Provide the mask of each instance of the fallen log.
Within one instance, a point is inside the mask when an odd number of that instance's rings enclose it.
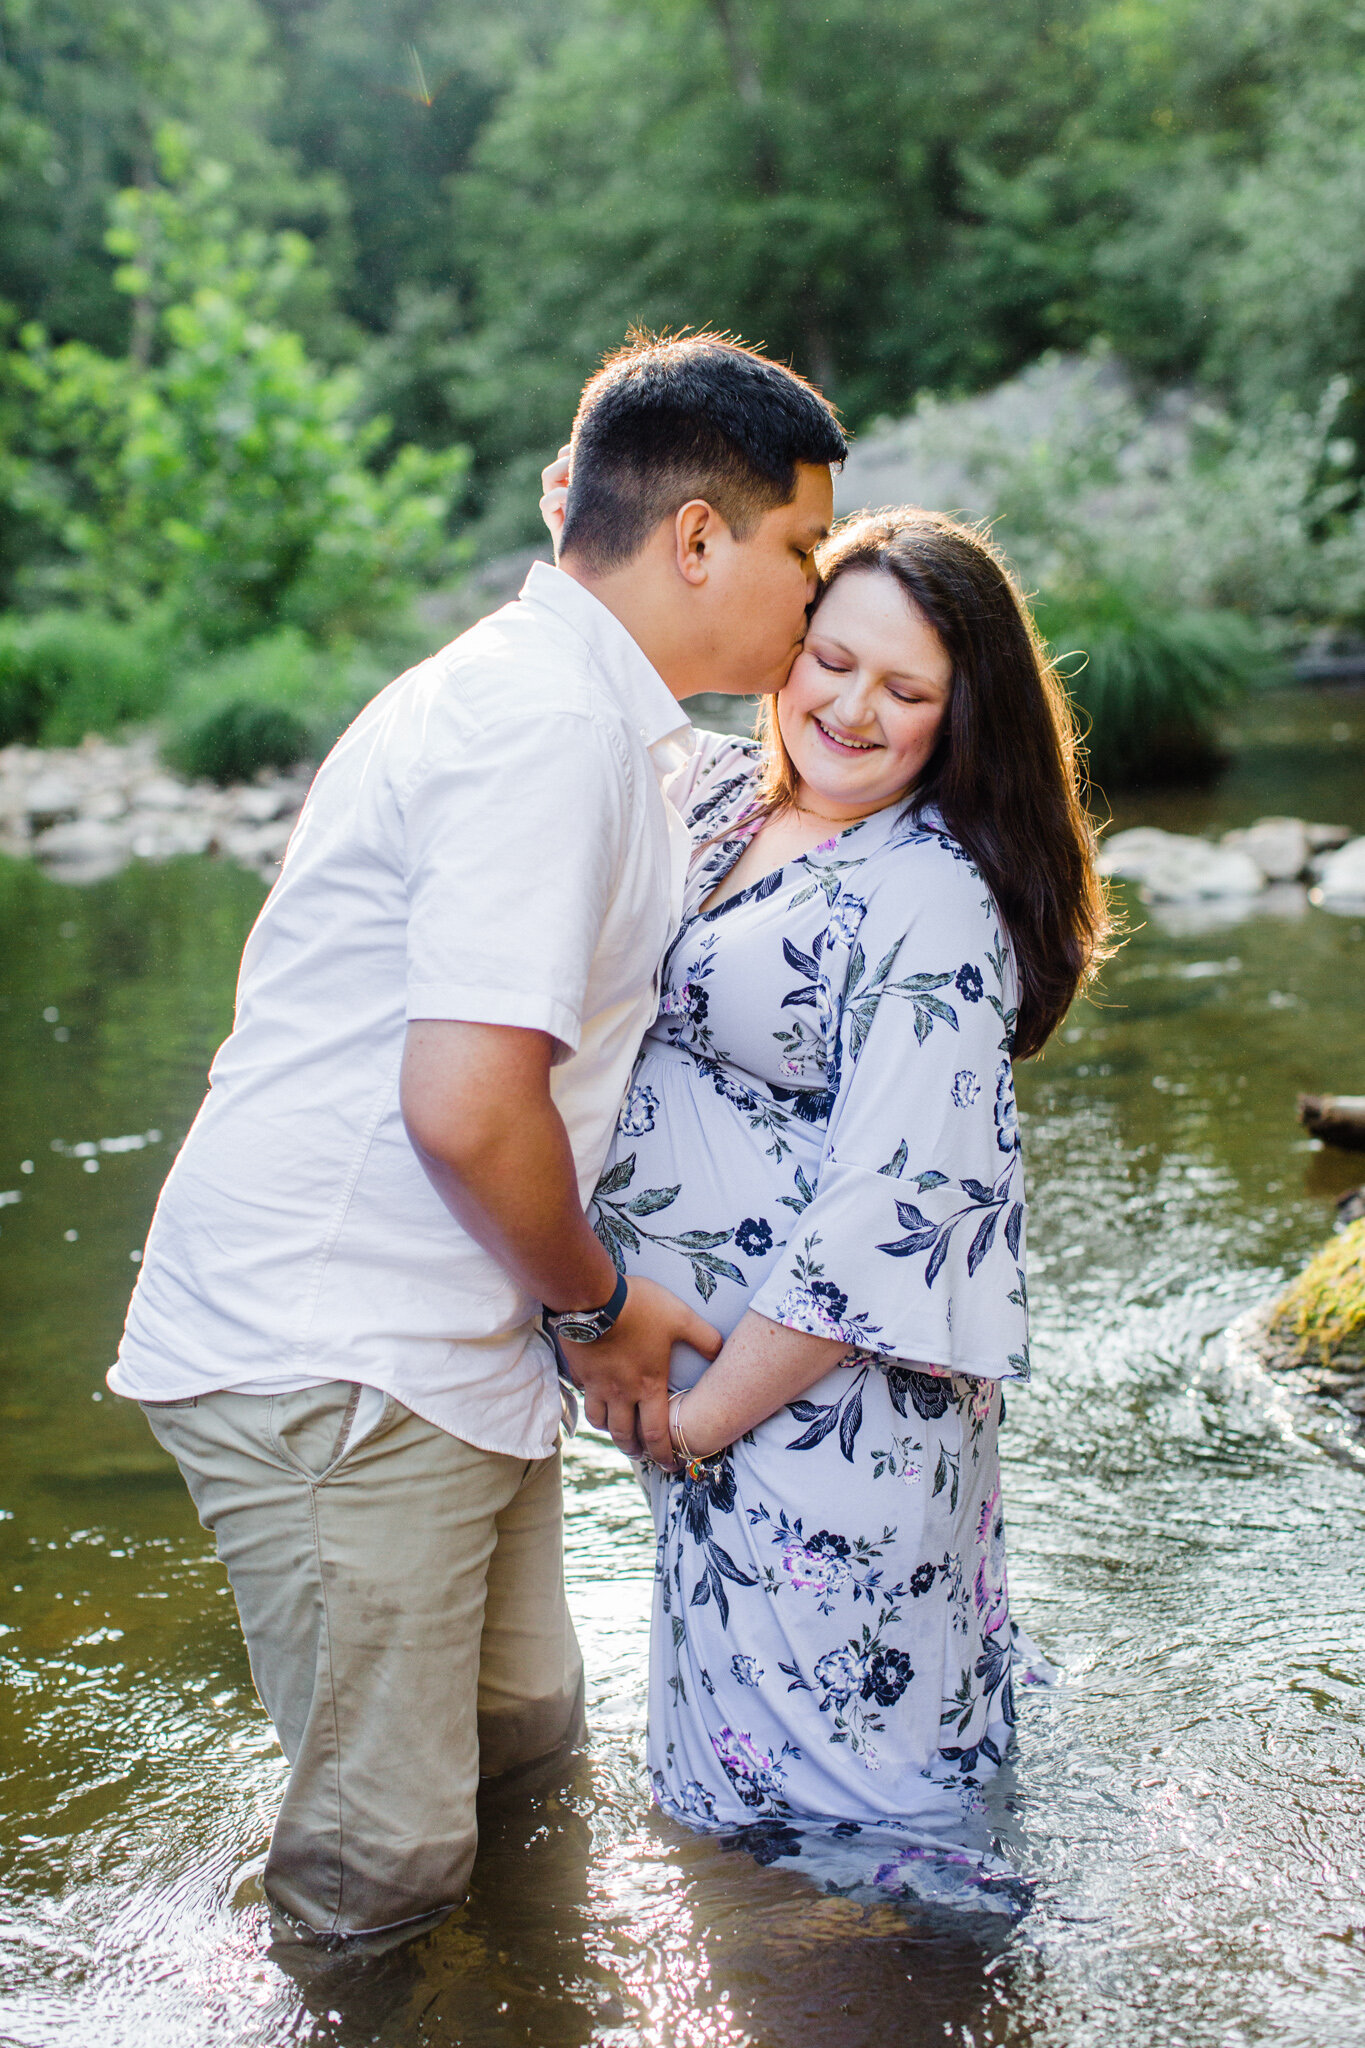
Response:
[[[1323,1095],[1300,1094],[1297,1103],[1298,1120],[1310,1133],[1326,1143],[1349,1149],[1365,1150],[1365,1096]]]

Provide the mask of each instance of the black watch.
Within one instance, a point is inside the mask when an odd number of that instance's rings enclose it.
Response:
[[[544,1322],[551,1334],[560,1340],[580,1344],[590,1344],[606,1336],[617,1322],[627,1299],[627,1280],[623,1273],[618,1275],[615,1288],[604,1306],[594,1310],[544,1311]]]

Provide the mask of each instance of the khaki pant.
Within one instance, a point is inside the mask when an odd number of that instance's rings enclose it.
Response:
[[[325,1938],[391,1928],[458,1904],[465,1894],[476,1847],[475,1796],[479,1779],[545,1758],[582,1730],[582,1664],[563,1592],[560,1457],[532,1462],[472,1448],[389,1400],[373,1433],[342,1453],[358,1390],[340,1381],[278,1397],[218,1392],[191,1402],[144,1405],[154,1436],[176,1459],[232,1582],[257,1688],[291,1768],[265,1871],[267,1897],[305,1931]]]

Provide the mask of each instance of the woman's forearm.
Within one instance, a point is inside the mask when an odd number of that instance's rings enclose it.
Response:
[[[793,1331],[751,1310],[744,1315],[717,1358],[680,1403],[679,1425],[688,1450],[699,1459],[726,1447],[807,1390],[850,1355],[849,1344]]]

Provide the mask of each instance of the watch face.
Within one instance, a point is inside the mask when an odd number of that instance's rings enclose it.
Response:
[[[605,1334],[611,1325],[601,1311],[579,1314],[567,1313],[555,1319],[555,1332],[561,1339],[576,1343],[592,1343]]]

